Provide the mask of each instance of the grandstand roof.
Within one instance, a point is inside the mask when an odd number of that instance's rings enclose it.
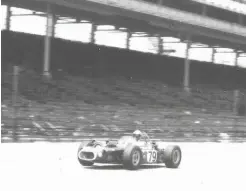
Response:
[[[197,42],[208,44],[212,46],[220,46],[242,50],[246,51],[246,40],[240,36],[232,34],[222,33],[218,31],[193,25],[190,25],[165,19],[161,19],[157,17],[148,15],[141,14],[133,11],[123,10],[118,8],[112,9],[112,7],[89,3],[83,1],[84,7],[80,8],[68,0],[64,1],[60,1],[52,0],[37,0],[33,1],[29,0],[21,0],[15,1],[3,0],[1,4],[9,4],[11,1],[11,5],[22,8],[29,9],[37,11],[46,12],[46,3],[48,2],[52,3],[52,8],[52,12],[58,16],[64,16],[73,17],[85,20],[85,19],[95,23],[102,24],[109,24],[121,27],[125,27],[132,31],[137,32],[146,32],[152,35],[159,34],[163,36],[168,36],[177,37],[185,40],[188,34],[192,34],[192,41]],[[54,2],[57,4],[53,4]]]
[[[204,4],[209,6],[213,6],[221,9],[225,9],[226,10],[235,12],[246,15],[246,1],[244,0],[224,0],[220,1],[216,0],[191,0],[195,2]]]

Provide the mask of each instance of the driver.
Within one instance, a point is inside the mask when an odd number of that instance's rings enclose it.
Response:
[[[142,136],[142,132],[139,130],[137,130],[133,132],[133,137],[136,138],[137,141],[139,141]]]

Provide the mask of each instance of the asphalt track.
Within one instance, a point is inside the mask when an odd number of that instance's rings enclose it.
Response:
[[[93,191],[103,190],[107,191],[116,190],[146,190],[150,191],[157,190],[170,190],[174,191],[187,190],[192,191],[225,190],[246,191],[246,143],[178,143],[181,147],[183,153],[182,162],[179,169],[168,169],[163,165],[153,165],[145,166],[137,171],[131,171],[125,170],[121,165],[96,165],[92,167],[83,167],[77,162],[76,154],[79,143],[5,143],[1,145],[0,169],[1,177],[0,190],[7,191],[9,190],[14,191],[18,190],[33,191],[84,191],[88,190]]]

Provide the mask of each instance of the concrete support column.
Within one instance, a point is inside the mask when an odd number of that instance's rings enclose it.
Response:
[[[11,10],[11,6],[9,5],[7,5],[6,18],[6,30],[8,30],[9,32],[11,25],[11,17],[12,13]]]
[[[214,63],[215,63],[215,56],[216,50],[217,49],[213,48],[212,49],[211,62]]]
[[[48,4],[47,7],[47,14],[46,31],[45,39],[44,50],[44,63],[43,74],[44,76],[49,78],[51,77],[50,70],[50,61],[51,43],[51,39],[54,34],[54,15],[52,14],[50,4]]]
[[[240,99],[240,91],[239,89],[235,89],[233,93],[233,98],[234,96],[233,103],[233,113],[236,114],[237,114],[238,106]],[[237,69],[238,66],[238,58],[239,54],[238,52],[234,53],[236,54],[235,57],[234,64]],[[237,74],[235,74],[234,78],[237,78]],[[236,82],[237,84],[237,80],[235,80]]]
[[[163,0],[158,0],[158,4],[161,5],[163,5]]]
[[[236,114],[237,114],[239,99],[240,91],[237,89],[233,91],[233,98],[234,96],[233,103],[233,113]]]
[[[235,58],[234,63],[235,67],[238,67],[238,61],[239,53],[237,52],[235,52]]]
[[[244,21],[243,16],[242,14],[238,14],[238,23],[241,25],[243,25]]]
[[[163,40],[160,35],[159,37],[158,35],[158,54],[161,55],[162,55],[163,51]]]
[[[190,37],[188,37],[187,40],[186,54],[185,56],[184,71],[184,79],[183,81],[184,89],[186,92],[190,92],[190,61],[189,56],[191,44]]]
[[[56,27],[57,19],[55,15],[53,13],[52,16],[53,17],[52,20],[53,18],[52,26],[53,24],[52,29],[52,36],[54,39],[55,35],[56,30],[55,32]]]
[[[202,7],[202,16],[207,16],[207,5],[203,4]]]
[[[13,114],[13,137],[14,141],[17,141],[18,137],[18,90],[19,74],[19,66],[14,66],[13,69],[13,77],[12,84],[13,84],[12,88],[13,88],[12,94],[12,98]]]
[[[91,31],[90,42],[93,44],[95,44],[95,33],[97,29],[97,25],[93,23],[91,23]]]
[[[129,50],[130,48],[130,42],[132,34],[128,29],[127,31],[126,44],[126,49]]]

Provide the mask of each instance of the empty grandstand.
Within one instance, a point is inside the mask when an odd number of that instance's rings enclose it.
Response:
[[[189,84],[190,92],[184,91],[184,72],[187,68],[183,58],[171,57],[164,54],[154,54],[103,46],[99,44],[75,42],[51,37],[50,43],[52,48],[49,61],[44,60],[48,57],[43,57],[45,47],[49,44],[41,36],[3,30],[2,37],[2,141],[12,140],[13,135],[23,140],[36,140],[40,138],[50,140],[65,138],[76,140],[90,136],[109,137],[116,137],[121,132],[127,133],[137,128],[145,129],[153,137],[171,139],[175,137],[179,139],[200,140],[219,140],[222,133],[226,133],[237,140],[245,139],[246,116],[245,112],[246,100],[245,96],[246,90],[246,69],[239,67],[224,65],[216,65],[211,62],[207,62],[192,60],[189,64],[189,80],[185,82],[185,85]],[[18,96],[13,106],[13,65],[18,65],[20,70],[18,76]],[[48,68],[53,77],[48,80],[41,77],[44,71],[43,62],[50,64]],[[237,56],[243,54],[244,45],[234,52]],[[223,43],[229,46],[230,42]],[[213,45],[207,47],[213,49]]]

